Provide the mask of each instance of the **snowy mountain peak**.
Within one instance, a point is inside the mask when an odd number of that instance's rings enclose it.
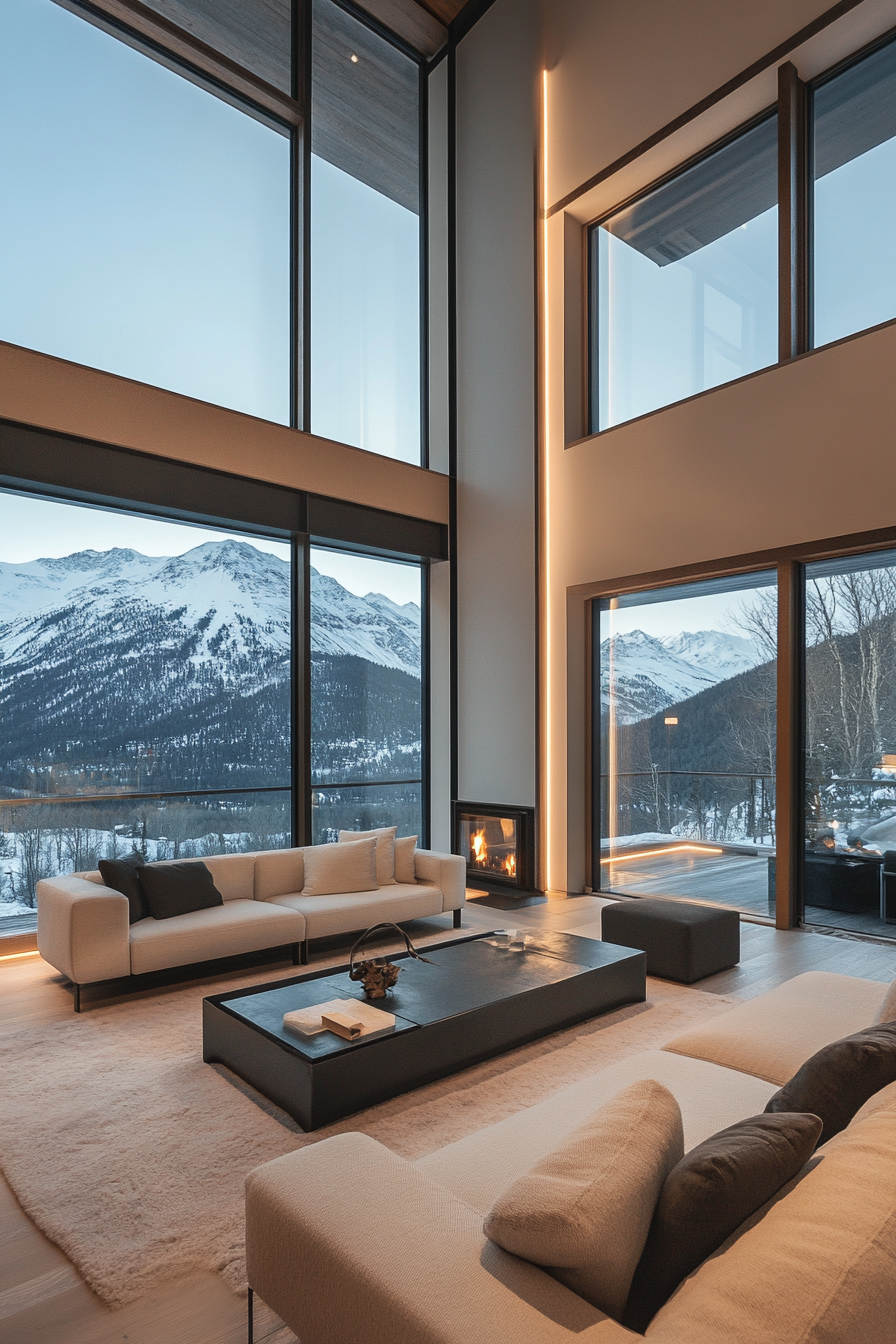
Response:
[[[610,671],[613,678],[613,706],[618,723],[628,723],[647,717],[759,664],[764,659],[749,639],[717,631],[685,632],[661,639],[639,630],[606,638],[601,645],[601,684],[603,705],[610,706]]]

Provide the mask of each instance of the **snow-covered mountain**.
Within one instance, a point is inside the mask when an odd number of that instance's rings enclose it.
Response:
[[[683,632],[677,636],[664,639],[663,644],[671,652],[705,671],[711,671],[718,681],[734,676],[766,660],[751,639],[714,630],[705,630],[696,632]]]
[[[189,659],[194,663],[255,655],[259,649],[286,655],[290,644],[289,563],[244,541],[207,542],[178,557],[148,557],[119,547],[105,552],[87,550],[59,559],[41,559],[26,564],[0,563],[0,664],[38,657],[57,644],[61,627],[76,619],[82,640],[100,625],[125,631],[132,626],[135,613],[158,622],[158,636],[163,643],[190,641]],[[354,655],[420,677],[419,610],[413,603],[402,608],[380,593],[358,597],[312,568],[312,652]]]
[[[601,645],[601,693],[604,706],[609,706],[611,680],[615,691],[616,722],[630,723],[653,715],[760,663],[763,657],[749,639],[716,631],[685,632],[663,640],[637,630],[605,639]]]
[[[148,557],[130,549],[87,550],[63,558],[0,564],[0,786],[30,788],[33,772],[56,771],[55,792],[66,792],[105,780],[160,789],[252,785],[290,778],[290,703],[291,651],[289,563],[245,541],[206,542],[177,557]],[[414,604],[399,606],[378,592],[359,597],[312,568],[312,739],[319,770],[341,759],[362,760],[396,761],[398,775],[407,776],[407,752],[419,751],[420,611]]]

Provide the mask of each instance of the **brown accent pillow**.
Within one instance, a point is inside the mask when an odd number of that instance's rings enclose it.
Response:
[[[863,1104],[876,1092],[896,1080],[896,1021],[887,1023],[882,1022],[825,1046],[803,1064],[797,1072],[767,1103],[766,1112],[807,1111],[819,1116],[824,1124],[820,1142],[824,1143],[846,1127]]]
[[[724,1129],[690,1151],[669,1175],[661,1191],[643,1254],[635,1271],[622,1322],[627,1328],[643,1334],[656,1312],[666,1303],[680,1283],[801,1170],[815,1149],[821,1130],[821,1121],[812,1114],[785,1114],[755,1116]]]
[[[121,893],[127,898],[129,906],[129,923],[132,924],[149,916],[149,908],[139,878],[139,870],[146,866],[143,856],[135,850],[131,854],[115,859],[99,861],[98,866],[104,885],[114,891]]]
[[[211,872],[202,861],[186,861],[156,865],[145,865],[140,870],[140,880],[151,915],[154,919],[161,920],[171,918],[198,910],[223,905],[223,897],[214,884]]]

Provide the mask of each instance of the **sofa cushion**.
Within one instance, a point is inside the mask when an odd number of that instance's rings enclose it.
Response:
[[[149,916],[149,909],[143,889],[139,879],[138,870],[146,865],[143,855],[136,851],[120,858],[99,861],[99,871],[104,885],[126,897],[129,905],[129,922],[133,923]]]
[[[616,1319],[620,1319],[628,1297],[632,1277],[644,1247],[656,1203],[667,1176],[684,1155],[681,1110],[669,1090],[651,1079],[629,1085],[562,1141],[500,1196],[486,1216],[483,1229],[487,1237],[508,1251],[545,1268],[585,1300]]]
[[[302,942],[305,935],[304,919],[297,912],[279,908],[269,903],[236,900],[225,902],[221,905],[160,921],[148,919],[131,926],[129,932],[131,973],[136,974]]]
[[[896,1111],[882,1108],[848,1127],[817,1152],[794,1182],[785,1187],[768,1207],[754,1215],[721,1250],[689,1277],[653,1320],[646,1336],[649,1344],[778,1344],[893,1344],[896,1307]]]
[[[416,882],[415,855],[418,836],[397,837],[394,844],[394,866],[396,883],[408,884]]]
[[[349,843],[364,839],[376,839],[376,873],[378,886],[391,885],[395,882],[395,867],[394,846],[397,827],[393,826],[364,831],[339,830],[338,837],[339,843]]]
[[[886,988],[877,982],[825,972],[803,973],[770,991],[680,1035],[663,1045],[666,1050],[706,1060],[761,1077],[781,1087],[820,1047],[859,1030],[872,1022],[883,1000]]]
[[[883,1001],[874,1020],[875,1023],[883,1023],[896,1021],[896,978],[890,984],[888,988]]]
[[[554,1090],[543,1101],[418,1159],[416,1164],[464,1201],[484,1214],[517,1176],[551,1151],[565,1136],[588,1119],[596,1109],[633,1082],[651,1077],[666,1086],[680,1104],[686,1151],[718,1131],[748,1115],[761,1111],[775,1087],[767,1082],[705,1062],[655,1050],[634,1054],[566,1088]]]
[[[256,857],[255,853],[240,853],[204,857],[202,861],[212,874],[212,878],[224,901],[237,900],[252,900],[254,896],[254,872]],[[162,860],[154,863],[153,867],[164,867],[184,860]]]
[[[802,1169],[814,1150],[821,1131],[821,1121],[814,1115],[790,1114],[762,1115],[741,1121],[698,1145],[672,1170],[661,1191],[644,1251],[635,1273],[622,1323],[641,1334],[686,1276],[694,1270]]]
[[[223,898],[215,886],[210,871],[203,862],[186,861],[157,866],[150,864],[143,867],[140,873],[140,880],[151,917],[158,921],[223,904]]]
[[[256,900],[265,901],[274,896],[297,893],[301,891],[304,885],[304,848],[292,848],[258,853],[255,858],[254,887],[254,896]]]
[[[785,1085],[768,1100],[766,1112],[808,1111],[820,1117],[823,1123],[822,1143],[846,1127],[863,1104],[873,1095],[896,1080],[896,1022],[877,1024],[824,1047],[809,1059]]]
[[[311,897],[301,894],[272,898],[266,904],[285,907],[301,913],[305,920],[308,938],[322,937],[362,930],[382,921],[402,922],[442,913],[442,895],[439,889],[420,884],[410,885],[397,884],[373,893],[343,893]]]
[[[371,839],[352,842],[307,847],[304,856],[305,883],[301,892],[307,897],[377,890],[376,861],[376,839]]]

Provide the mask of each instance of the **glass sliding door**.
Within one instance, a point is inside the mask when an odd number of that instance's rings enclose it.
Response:
[[[593,889],[636,896],[666,896],[726,905],[762,915],[774,912],[777,610],[776,574],[769,571],[596,600],[593,615],[594,833]]]
[[[422,567],[418,564],[397,563],[341,551],[311,547],[312,842],[336,841],[340,829],[358,830],[395,825],[401,835],[423,835],[423,741],[421,681]]]
[[[39,878],[95,868],[97,860],[138,849],[150,860],[282,847],[291,844],[290,605],[290,547],[280,541],[0,491],[0,921],[33,913]]]
[[[311,219],[311,430],[316,434],[393,458],[419,463],[421,458],[419,67],[332,0],[312,0]]]
[[[806,653],[804,918],[807,922],[894,937],[896,922],[896,554],[893,550],[806,565]]]

